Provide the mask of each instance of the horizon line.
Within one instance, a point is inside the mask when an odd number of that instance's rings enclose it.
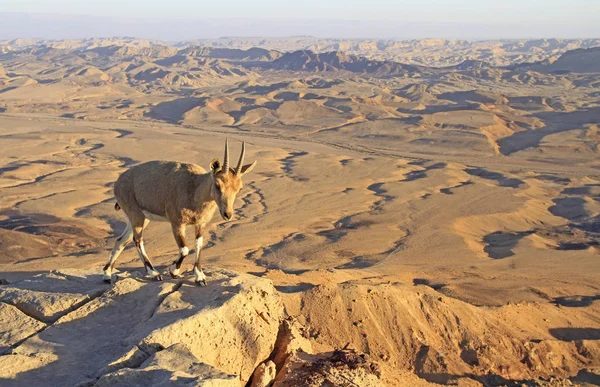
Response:
[[[0,11],[7,19],[0,28],[0,40],[29,39],[54,40],[85,39],[102,38],[106,39],[127,37],[166,42],[235,38],[264,38],[275,39],[304,37],[309,38],[339,40],[371,40],[416,41],[434,39],[475,42],[492,41],[516,41],[553,39],[566,40],[600,39],[600,30],[585,28],[557,29],[546,23],[536,22],[528,24],[526,29],[522,23],[510,22],[483,23],[476,21],[461,22],[396,19],[371,19],[299,18],[259,18],[193,17],[185,18],[173,16],[120,15],[114,16],[104,15]]]

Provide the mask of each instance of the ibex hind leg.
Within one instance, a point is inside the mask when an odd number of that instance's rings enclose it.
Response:
[[[111,282],[112,275],[114,268],[115,263],[119,256],[127,245],[133,240],[133,230],[130,222],[128,219],[125,229],[121,235],[116,239],[115,244],[110,254],[109,259],[107,263],[103,269],[104,274],[103,277],[103,281],[107,283]]]
[[[134,242],[140,258],[146,270],[147,274],[156,280],[160,281],[164,280],[163,279],[162,275],[155,269],[146,252],[144,247],[143,236],[143,231],[149,222],[149,219],[143,218],[139,221],[134,223],[133,228],[133,236]]]

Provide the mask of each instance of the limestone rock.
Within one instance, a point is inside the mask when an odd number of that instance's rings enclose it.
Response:
[[[8,304],[0,303],[0,354],[7,352],[14,345],[41,330],[47,325],[26,315],[13,306]]]
[[[219,387],[240,387],[239,379],[236,375],[226,374],[206,364],[198,362],[198,360],[184,344],[175,344],[170,347],[151,356],[137,369],[126,368],[105,375],[100,378],[94,387],[114,387],[159,386],[163,387],[176,386]]]
[[[280,296],[270,281],[250,275],[223,270],[206,271],[209,278],[209,287],[199,289],[191,282],[184,283],[178,291],[169,295],[156,310],[140,336],[141,341],[135,344],[148,353],[157,345],[164,347],[180,342],[187,344],[191,351],[200,361],[211,365],[227,373],[239,373],[243,383],[247,382],[259,363],[269,357],[273,349],[283,312]]]
[[[46,386],[75,385],[95,377],[97,370],[119,358],[129,350],[126,340],[147,321],[166,294],[175,290],[179,284],[173,282],[151,283],[129,278],[118,282],[104,294],[59,319],[56,323],[25,341],[12,352],[18,357],[8,356],[0,357],[0,377],[14,377],[14,384],[7,380],[3,385],[44,385],[39,382],[43,380]],[[45,359],[49,362],[40,366],[32,366]],[[21,367],[30,369],[26,372],[20,372]]]
[[[155,374],[166,379],[164,385],[175,385],[186,380],[193,385],[225,385],[221,381],[230,379],[221,374],[235,375],[236,386],[247,381],[258,364],[271,354],[283,312],[279,295],[269,280],[249,275],[222,270],[207,270],[208,287],[198,287],[189,279],[158,281],[121,276],[113,286],[106,286],[103,294],[94,298],[89,296],[83,305],[73,306],[74,310],[61,317],[52,325],[25,340],[8,355],[0,356],[0,379],[3,387],[27,385],[46,386],[68,385],[75,386],[92,386],[105,376],[117,378],[115,383],[127,383],[128,378],[142,385],[147,376]],[[96,289],[101,280],[100,275],[73,272],[38,276],[32,281],[24,281],[17,290],[25,290],[52,294],[53,283],[60,294],[87,294],[85,287]],[[207,376],[217,371],[218,383],[200,378],[200,367]],[[146,368],[138,373],[124,370],[141,366]],[[181,354],[182,367],[187,364],[185,369],[178,368],[179,358]],[[185,344],[188,349],[184,351],[178,344]],[[73,293],[66,292],[69,286]]]
[[[276,376],[276,366],[274,362],[269,360],[258,366],[252,376],[251,387],[268,387],[275,378]]]
[[[52,323],[62,316],[82,305],[103,292],[108,287],[100,282],[101,276],[95,272],[87,271],[76,271],[62,270],[43,274],[21,281],[16,282],[0,288],[0,301],[13,305],[26,314],[45,323]]]

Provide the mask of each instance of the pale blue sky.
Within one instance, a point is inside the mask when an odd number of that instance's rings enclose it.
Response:
[[[231,29],[233,35],[261,35],[265,36],[298,34],[313,35],[327,34],[338,37],[389,37],[393,36],[412,37],[514,38],[547,37],[600,37],[600,0],[352,0],[173,0],[163,1],[141,0],[0,0],[0,13],[9,12],[36,14],[87,15],[95,17],[109,17],[111,21],[134,18],[147,20],[182,19],[192,20],[227,19],[218,32],[213,29],[218,36],[225,35]],[[259,20],[267,19],[272,25],[249,24],[243,30],[232,19]],[[138,29],[145,35],[156,34],[155,27],[149,28],[146,34],[138,19]],[[286,28],[285,20],[296,21],[293,28]],[[19,27],[21,22],[16,19],[12,24]],[[69,26],[55,26],[63,31]],[[326,21],[332,22],[331,27],[327,29]],[[348,21],[361,21],[360,26]],[[176,34],[171,29],[163,34]],[[34,24],[25,27],[36,29]],[[80,24],[86,18],[79,18]]]
[[[591,23],[600,19],[600,1],[596,0],[413,0],[409,1],[395,0],[228,0],[176,0],[162,1],[140,0],[0,0],[0,11],[7,12],[47,13],[107,16],[189,18],[263,18],[361,20],[410,20],[422,21],[506,23],[522,22]]]

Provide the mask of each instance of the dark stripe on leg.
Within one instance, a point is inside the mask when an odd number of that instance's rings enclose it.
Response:
[[[142,261],[144,266],[144,268],[147,272],[149,267],[151,270],[155,270],[151,267],[151,265],[147,258],[142,249],[142,246],[141,239],[139,240],[136,238],[134,238],[134,243],[139,253],[142,257]]]
[[[151,269],[149,270],[155,271],[155,270],[151,262],[145,257],[144,258],[144,262],[145,266],[146,266]]]
[[[182,265],[183,261],[186,257],[188,255],[180,255],[180,256],[177,261],[174,262],[176,266],[176,269],[180,269]]]

